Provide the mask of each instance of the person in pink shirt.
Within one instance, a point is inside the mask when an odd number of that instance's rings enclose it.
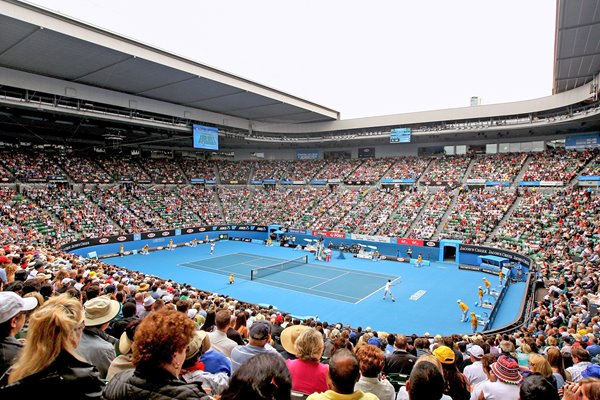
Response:
[[[322,335],[316,330],[312,328],[303,329],[292,344],[283,339],[288,335],[284,334],[286,330],[295,328],[292,326],[282,332],[282,345],[288,352],[296,355],[297,359],[285,361],[292,379],[292,390],[307,394],[311,394],[317,392],[324,392],[329,389],[327,383],[328,365],[319,363],[322,355],[324,347],[324,343]]]

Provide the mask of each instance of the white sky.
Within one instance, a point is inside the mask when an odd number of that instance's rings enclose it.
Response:
[[[374,0],[370,2],[353,0],[167,0],[35,0],[31,2],[114,32],[339,111],[343,119],[468,106],[471,96],[481,96],[484,105],[531,99],[550,95],[552,87],[556,4],[555,0]]]

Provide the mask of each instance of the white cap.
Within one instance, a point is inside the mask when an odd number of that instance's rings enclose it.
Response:
[[[0,323],[4,323],[14,317],[21,312],[25,311],[29,311],[35,308],[38,304],[38,300],[34,297],[23,298],[14,292],[8,291],[4,292],[0,292]]]

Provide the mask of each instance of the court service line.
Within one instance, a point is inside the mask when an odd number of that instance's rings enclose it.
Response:
[[[388,279],[398,277],[395,275],[388,275],[377,273],[366,271],[355,270],[351,269],[336,267],[327,267],[316,264],[310,264],[310,263],[306,265],[310,268],[327,270],[328,271],[334,270],[346,272],[347,271],[360,275],[365,275],[375,277],[379,277]]]
[[[384,287],[382,286],[367,296],[361,299],[356,303],[354,304],[357,304],[368,298],[372,296],[376,293],[380,291]],[[402,278],[400,277],[402,276],[397,276],[392,282],[392,283]],[[399,281],[398,284],[400,283]]]
[[[316,287],[329,282],[340,278],[344,276],[349,274],[349,272],[347,272],[343,274],[329,279],[322,282],[309,288],[310,289],[312,290],[313,289]]]
[[[317,292],[324,293],[336,296],[343,297],[350,299],[357,300],[357,298],[340,294],[334,293],[334,292],[315,289],[311,289],[304,286],[300,286],[287,283],[279,281],[273,281],[268,279],[260,278],[260,280],[253,280],[253,282],[258,282],[263,281],[270,282],[275,284],[284,285],[297,288],[300,289],[306,290],[308,289],[313,290]],[[277,288],[281,288],[280,286],[276,286]],[[319,296],[321,297],[325,297],[327,296]],[[294,289],[289,289],[292,290]],[[303,293],[306,294],[308,293]]]

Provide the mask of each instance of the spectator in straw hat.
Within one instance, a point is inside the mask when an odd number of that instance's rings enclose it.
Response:
[[[108,328],[110,321],[116,317],[120,310],[120,305],[117,301],[101,296],[88,301],[84,303],[85,315],[85,328],[78,347],[76,348],[76,352],[81,355],[98,368],[102,379],[106,378],[110,364],[116,356],[115,350],[113,346],[117,340],[103,332]]]
[[[297,351],[296,353],[295,343],[300,334],[309,327],[305,325],[291,325],[286,328],[281,332],[280,339],[284,352],[281,353],[285,359],[292,359],[296,358]]]
[[[201,357],[208,352],[214,353],[218,353],[211,349],[210,339],[207,333],[203,331],[196,331],[192,341],[188,345],[186,351],[186,356],[182,366],[181,379],[187,383],[191,383],[195,382],[199,383],[206,392],[211,395],[217,395],[227,388],[229,383],[229,376],[227,372],[223,371],[212,373],[206,370],[204,363],[201,361]]]

